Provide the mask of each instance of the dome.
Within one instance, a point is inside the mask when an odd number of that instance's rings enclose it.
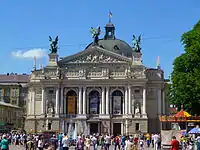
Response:
[[[125,42],[119,39],[100,39],[98,42],[98,46],[107,50],[111,51],[115,53],[129,57],[132,57],[132,53],[133,51],[131,47]],[[90,48],[93,44],[92,42],[91,44],[89,44],[86,48],[86,49]]]
[[[119,39],[116,39],[115,34],[115,28],[114,24],[113,24],[110,22],[106,24],[105,29],[105,34],[103,39],[99,39],[98,42],[98,46],[110,51],[111,51],[115,53],[129,57],[132,57],[132,53],[133,51],[131,47],[124,41]],[[92,42],[91,44],[89,44],[86,48],[86,49],[90,48],[93,44]]]

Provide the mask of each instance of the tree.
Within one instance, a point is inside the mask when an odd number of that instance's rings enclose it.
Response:
[[[195,114],[196,114],[200,115],[200,20],[193,28],[193,29],[183,34],[181,40],[184,46],[184,50],[185,52],[174,60],[173,67],[173,71],[171,74],[171,83],[169,91],[169,100],[170,100],[172,104],[174,104],[180,108],[181,105],[183,105],[185,109],[194,115]]]

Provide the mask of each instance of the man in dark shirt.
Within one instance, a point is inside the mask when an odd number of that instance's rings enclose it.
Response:
[[[58,138],[57,140],[56,135],[53,135],[53,136],[50,140],[51,145],[53,149],[54,150],[58,149],[57,148],[58,142]]]
[[[171,146],[171,150],[178,150],[179,148],[179,141],[175,139],[177,138],[174,136],[172,138]]]

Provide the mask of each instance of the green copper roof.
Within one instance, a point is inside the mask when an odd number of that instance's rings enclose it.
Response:
[[[129,57],[132,57],[132,53],[133,51],[131,47],[125,42],[121,40],[117,39],[111,40],[112,39],[107,40],[101,39],[98,41],[98,45],[103,48],[105,49],[116,53],[122,55]],[[92,45],[92,43],[90,44],[85,48],[87,49],[91,47]]]

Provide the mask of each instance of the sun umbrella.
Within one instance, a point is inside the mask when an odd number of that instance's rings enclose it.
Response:
[[[187,112],[182,109],[178,112],[178,113],[173,116],[180,117],[191,117],[191,115]]]
[[[192,134],[200,134],[200,128],[194,128],[192,129],[187,133]]]

